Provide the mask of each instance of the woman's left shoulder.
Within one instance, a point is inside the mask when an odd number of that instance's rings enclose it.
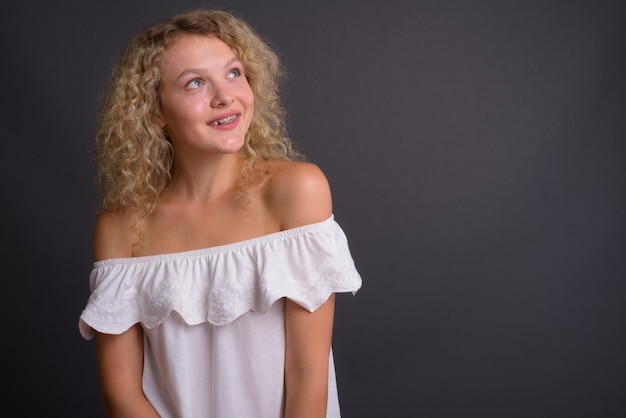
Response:
[[[273,185],[288,192],[292,188],[296,191],[303,188],[307,188],[314,189],[308,191],[313,191],[320,188],[325,189],[329,187],[327,179],[322,170],[314,163],[297,161],[277,161],[272,163],[270,171]]]
[[[282,229],[288,229],[325,220],[332,214],[332,201],[330,187],[326,176],[317,165],[309,162],[292,161],[271,162],[268,192],[270,207],[279,220]]]

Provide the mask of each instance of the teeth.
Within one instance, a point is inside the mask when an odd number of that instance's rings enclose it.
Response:
[[[233,115],[211,123],[210,122],[209,126],[214,126],[221,125],[225,124],[230,123],[237,119],[238,115]]]

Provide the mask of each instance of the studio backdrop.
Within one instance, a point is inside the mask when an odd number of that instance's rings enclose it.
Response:
[[[77,321],[89,295],[88,278],[92,263],[91,236],[95,212],[93,144],[99,99],[120,49],[139,30],[177,12],[205,6],[223,8],[244,17],[278,51],[288,76],[282,88],[289,134],[302,152],[325,171],[332,187],[335,217],[344,229],[364,286],[356,295],[342,294],[337,298],[334,344],[341,409],[345,418],[425,417],[440,418],[618,417],[626,415],[626,193],[626,9],[621,1],[433,1],[411,0],[361,1],[163,1],[25,1],[3,5],[2,54],[1,169],[4,348],[4,405],[21,417],[103,417],[97,379],[94,342],[81,339]]]

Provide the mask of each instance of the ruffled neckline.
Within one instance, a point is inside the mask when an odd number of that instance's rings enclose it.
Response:
[[[157,327],[166,320],[172,311],[177,311],[188,326],[207,322],[213,325],[225,325],[251,310],[264,314],[279,298],[289,298],[310,311],[314,311],[325,302],[332,293],[347,292],[355,293],[361,286],[361,279],[351,255],[344,232],[331,215],[327,220],[234,243],[190,251],[130,258],[115,258],[95,262],[90,275],[91,294],[78,322],[81,333],[87,339],[92,338],[96,330],[105,333],[120,334],[138,322],[148,328]]]

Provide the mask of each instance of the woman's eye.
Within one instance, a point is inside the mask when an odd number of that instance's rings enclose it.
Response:
[[[201,87],[202,83],[201,80],[197,79],[194,79],[188,83],[186,87],[190,89],[195,89]]]
[[[229,71],[227,75],[227,78],[233,78],[237,77],[241,75],[241,71],[238,69],[233,69]]]

